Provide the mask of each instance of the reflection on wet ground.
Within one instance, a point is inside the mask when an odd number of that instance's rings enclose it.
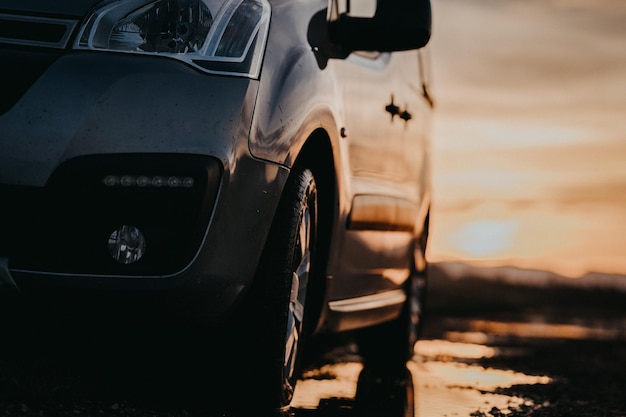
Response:
[[[456,341],[479,341],[486,342],[509,337],[563,339],[586,340],[612,340],[621,339],[626,340],[626,320],[623,327],[608,327],[604,323],[584,324],[576,324],[572,323],[560,324],[541,322],[513,322],[477,320],[460,321],[471,330],[464,332],[453,331],[447,332],[447,338]]]
[[[294,408],[300,408],[309,409],[316,408],[330,398],[339,398],[349,400],[355,399],[358,380],[359,375],[363,368],[362,364],[358,362],[348,362],[321,366],[321,368],[309,370],[304,373],[302,380],[298,382],[296,393],[292,404]]]
[[[437,330],[429,336],[438,335],[442,338],[424,338],[416,344],[414,358],[408,362],[406,378],[385,379],[366,373],[357,356],[339,355],[337,362],[309,369],[297,387],[292,412],[296,416],[313,416],[325,417],[344,416],[363,417],[386,416],[444,417],[453,416],[547,416],[564,407],[581,407],[580,414],[568,408],[566,415],[593,415],[600,409],[608,416],[626,414],[626,409],[612,403],[607,411],[602,408],[609,400],[600,398],[597,405],[579,396],[582,391],[588,396],[610,394],[625,382],[620,367],[626,357],[625,343],[626,339],[625,327],[610,328],[607,323],[597,323],[598,328],[587,325],[499,321],[445,318],[430,324]],[[612,374],[606,370],[616,366],[618,371]],[[534,372],[528,369],[544,369],[548,372]],[[581,378],[587,381],[587,385],[576,382]],[[584,411],[584,407],[591,408],[591,414]]]
[[[462,279],[452,279],[444,275],[442,269],[432,268],[426,321],[421,341],[416,344],[414,358],[406,365],[410,378],[404,381],[404,389],[395,381],[395,391],[389,388],[382,390],[383,383],[373,378],[363,378],[363,369],[357,355],[341,352],[324,364],[308,370],[296,391],[293,413],[297,416],[391,416],[441,417],[464,416],[470,417],[525,416],[626,416],[626,402],[622,394],[626,381],[626,318],[623,307],[626,300],[626,292],[592,287],[576,288],[565,286],[510,284],[504,281],[479,279],[468,275]],[[360,405],[359,392],[369,384],[369,393],[379,390],[374,402],[378,408]],[[411,402],[402,396],[410,389],[413,394]]]
[[[425,417],[464,415],[468,416],[478,412],[486,413],[494,409],[504,410],[539,407],[529,399],[497,393],[498,390],[516,385],[548,384],[553,380],[546,376],[529,375],[519,372],[489,368],[471,363],[465,363],[463,359],[480,359],[498,354],[498,350],[482,345],[476,345],[439,340],[425,340],[418,342],[416,349],[418,361],[409,363],[409,368],[415,371],[417,381],[416,386],[416,416]]]
[[[406,417],[413,416],[415,408],[414,375],[408,368],[403,375],[381,375],[370,371],[357,362],[350,362],[326,365],[318,369],[309,370],[304,376],[297,387],[290,414],[297,417],[308,416],[332,417],[336,416],[371,417],[377,416],[400,417]]]
[[[415,416],[420,417],[469,416],[473,413],[485,413],[494,410],[534,409],[540,407],[529,399],[496,393],[498,389],[508,388],[514,385],[548,384],[553,380],[546,376],[527,375],[519,372],[489,368],[466,362],[470,359],[480,359],[498,354],[499,350],[484,345],[438,340],[426,340],[417,342],[414,359],[407,363],[407,377],[388,380],[367,373],[359,362],[343,362],[325,365],[305,373],[303,380],[299,382],[293,404],[294,413],[298,416],[314,414],[320,416],[348,415],[353,416]]]

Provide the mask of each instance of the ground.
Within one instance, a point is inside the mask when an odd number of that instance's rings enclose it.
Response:
[[[622,392],[626,384],[626,293],[619,289],[530,284],[511,280],[483,270],[468,271],[460,278],[450,272],[453,265],[436,264],[431,266],[428,300],[422,336],[405,378],[385,378],[367,373],[360,363],[358,353],[348,339],[337,346],[326,346],[326,353],[311,360],[297,390],[291,414],[296,417],[373,417],[414,416],[421,417],[572,416],[626,417],[626,400]],[[17,310],[5,316],[5,329],[0,359],[0,416],[21,417],[71,416],[144,417],[231,416],[225,409],[198,407],[187,401],[185,387],[192,385],[173,370],[161,366],[162,359],[132,345],[132,329],[106,327],[104,333],[93,328],[79,328],[70,323],[47,323],[45,330],[29,325],[18,332],[9,323],[17,323]],[[233,388],[238,402],[250,402],[251,395]],[[216,386],[221,383],[216,375],[209,375]]]

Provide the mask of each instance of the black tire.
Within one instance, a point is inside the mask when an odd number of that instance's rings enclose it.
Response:
[[[409,278],[403,287],[406,293],[406,299],[399,317],[391,321],[368,328],[361,329],[356,332],[356,339],[365,369],[380,375],[406,375],[406,362],[412,358],[414,353],[414,346],[420,335],[425,299],[427,276],[427,270],[425,254],[428,231],[427,222],[423,234],[415,243],[415,252],[412,262],[412,270]]]
[[[249,380],[252,384],[245,396],[252,394],[255,400],[255,409],[260,408],[284,409],[290,403],[300,371],[300,364],[307,328],[305,309],[309,284],[315,271],[315,256],[316,252],[318,195],[315,180],[310,170],[294,168],[287,183],[266,245],[253,291],[253,298],[251,316],[256,354],[249,370]]]

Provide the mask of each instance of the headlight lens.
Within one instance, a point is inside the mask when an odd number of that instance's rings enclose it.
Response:
[[[98,50],[155,55],[178,59],[207,71],[257,77],[269,26],[270,5],[266,0],[114,0],[102,4],[87,17],[79,33],[75,47],[79,49]]]

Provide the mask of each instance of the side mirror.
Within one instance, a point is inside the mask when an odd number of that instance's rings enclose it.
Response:
[[[331,0],[328,19],[329,38],[332,43],[347,51],[372,51],[387,52],[417,49],[426,45],[430,39],[432,18],[430,0],[377,0],[374,13],[371,17],[352,16],[349,0],[344,5],[339,4],[340,0]],[[365,2],[368,0],[352,0],[356,2]]]

